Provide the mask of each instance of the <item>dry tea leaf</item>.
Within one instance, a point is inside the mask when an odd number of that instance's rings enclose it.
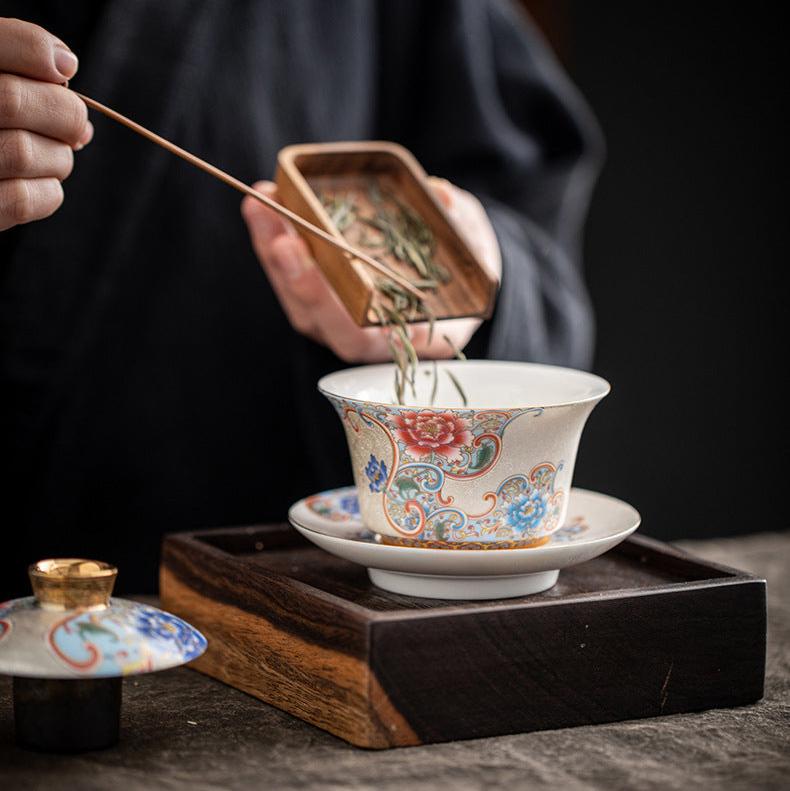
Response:
[[[319,197],[330,218],[340,233],[345,235],[354,228],[358,233],[357,244],[375,256],[380,263],[387,265],[381,256],[388,256],[411,267],[418,277],[408,282],[424,291],[434,290],[451,279],[447,270],[435,261],[436,242],[432,231],[419,214],[393,194],[383,192],[373,183],[366,195],[373,213],[365,213],[352,193],[321,193]],[[416,373],[419,360],[408,330],[408,322],[422,318],[429,323],[428,344],[433,340],[435,316],[422,299],[409,292],[393,281],[383,277],[374,282],[382,304],[373,306],[381,327],[388,332],[388,345],[396,368],[394,380],[395,400],[403,404],[407,383],[416,399]],[[468,403],[466,395],[456,377],[448,370],[448,376],[459,394],[464,405]],[[435,402],[438,384],[438,367],[434,361],[431,405]],[[445,339],[457,359],[466,360],[464,353],[445,335]]]

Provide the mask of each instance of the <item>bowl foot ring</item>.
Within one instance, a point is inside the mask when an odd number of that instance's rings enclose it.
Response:
[[[368,572],[371,581],[378,587],[391,592],[415,597],[454,600],[486,600],[518,597],[542,592],[552,587],[557,581],[560,571],[554,570],[516,575],[478,576],[457,576],[418,574],[382,570],[370,568]]]

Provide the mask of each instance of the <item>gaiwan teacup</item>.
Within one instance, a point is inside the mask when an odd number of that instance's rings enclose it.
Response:
[[[367,527],[389,543],[451,549],[496,549],[519,548],[542,545],[564,523],[579,439],[592,408],[610,391],[608,382],[592,374],[560,367],[522,363],[474,360],[438,363],[435,381],[433,363],[420,363],[415,379],[416,396],[407,388],[406,404],[398,405],[393,398],[394,365],[375,365],[347,369],[323,377],[317,386],[336,408],[345,428],[359,500],[360,516]],[[465,406],[447,371],[458,380],[468,400]]]

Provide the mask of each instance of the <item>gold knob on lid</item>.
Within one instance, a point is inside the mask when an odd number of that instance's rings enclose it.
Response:
[[[45,608],[66,609],[108,606],[117,574],[117,568],[105,562],[83,559],[67,558],[42,560],[29,567],[29,575],[34,594],[39,604]]]

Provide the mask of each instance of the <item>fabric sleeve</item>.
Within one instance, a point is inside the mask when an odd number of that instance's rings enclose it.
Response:
[[[406,56],[394,41],[384,41],[396,65],[385,67],[382,97],[385,128],[410,148],[430,173],[441,176],[476,194],[486,208],[497,235],[503,258],[503,277],[494,315],[469,345],[474,356],[553,363],[585,368],[591,364],[594,328],[592,310],[584,282],[581,261],[582,231],[592,188],[603,157],[603,139],[590,110],[528,18],[507,0],[437,0],[420,6],[420,32],[413,35]]]

